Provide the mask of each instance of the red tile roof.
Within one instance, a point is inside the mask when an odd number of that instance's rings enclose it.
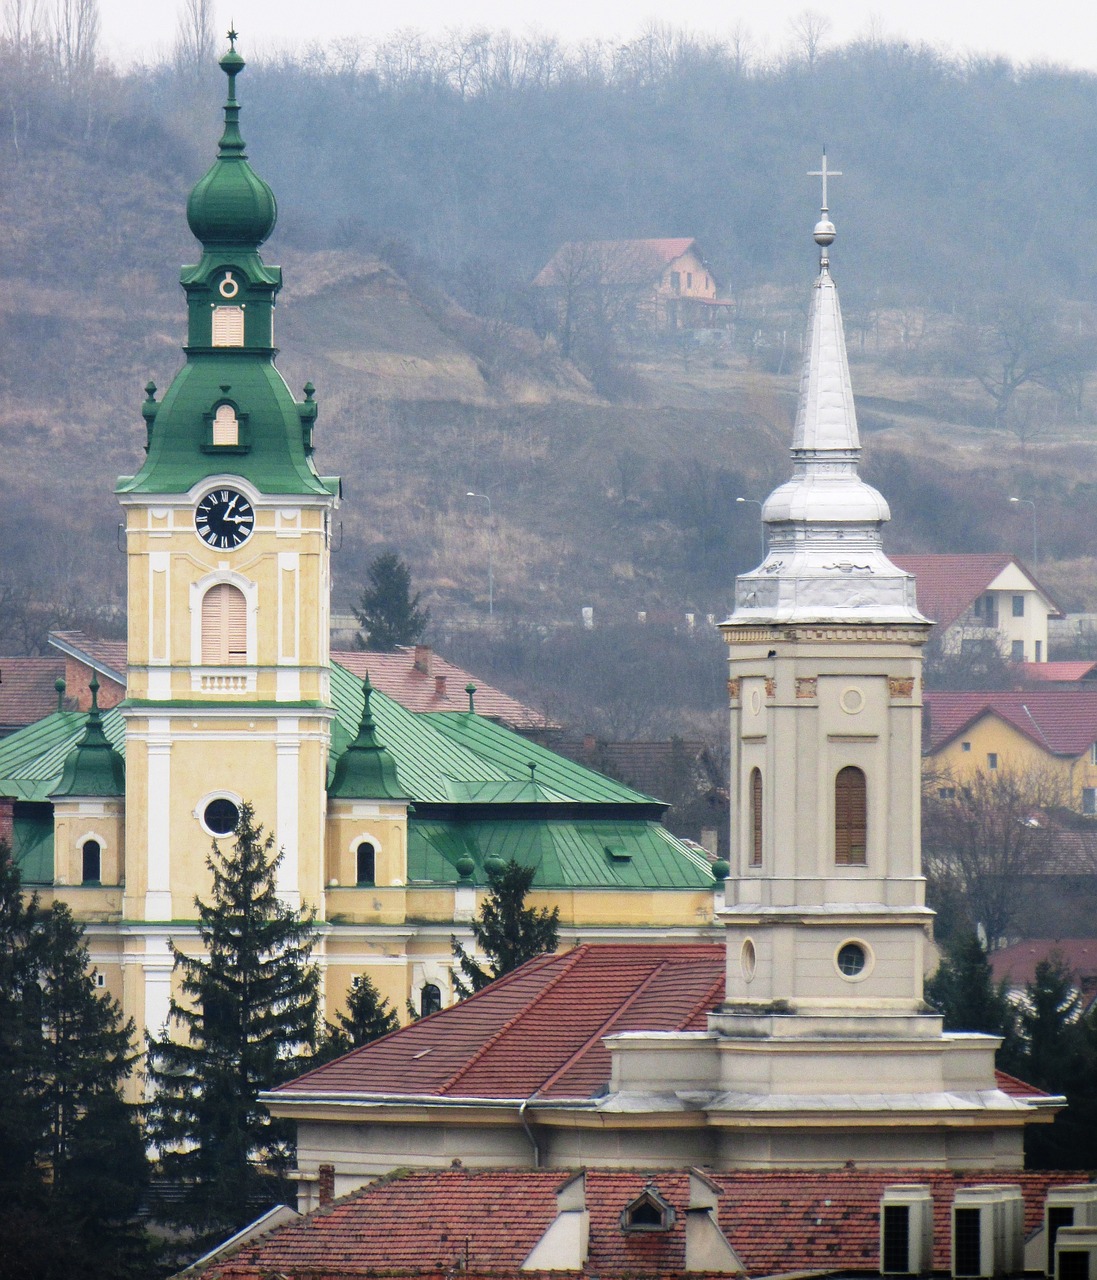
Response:
[[[598,274],[598,284],[648,284],[660,278],[664,269],[696,245],[694,237],[568,242],[561,246],[533,280],[535,287],[549,287],[561,284],[574,275],[580,261],[589,271],[592,285],[594,274]]]
[[[965,731],[985,715],[993,714],[1010,724],[1026,737],[1054,755],[1077,758],[1097,740],[1097,688],[1079,686],[1074,688],[968,692],[928,691],[924,694],[929,729],[922,748],[935,752]]]
[[[1097,992],[1097,939],[1035,939],[1020,942],[992,953],[990,959],[995,982],[1005,980],[1013,987],[1024,986],[1034,981],[1037,964],[1051,957],[1058,957],[1077,980],[1081,990],[1091,997]]]
[[[50,631],[50,642],[67,654],[75,650],[75,656],[82,657],[98,670],[125,681],[128,663],[126,642],[121,640],[105,640],[94,638],[81,631]]]
[[[466,686],[471,683],[477,686],[473,701],[477,713],[496,720],[515,730],[542,730],[555,727],[545,715],[487,684],[467,671],[446,660],[426,646],[405,646],[391,652],[370,652],[359,650],[332,651],[332,659],[362,679],[368,670],[372,685],[413,712],[465,712],[469,704]]]
[[[918,605],[923,614],[944,627],[949,626],[966,611],[1004,569],[1014,563],[1022,570],[1058,614],[1058,607],[1017,558],[1005,552],[956,555],[948,554],[907,555],[901,554],[890,556],[894,564],[915,576]]]
[[[31,724],[57,710],[59,699],[54,683],[65,675],[64,660],[53,657],[17,657],[0,657],[0,731],[8,731]]]
[[[564,1171],[455,1170],[415,1172],[380,1180],[210,1267],[205,1274],[241,1280],[270,1275],[324,1277],[419,1275],[514,1276],[556,1216],[556,1190],[572,1177]],[[1005,1173],[997,1169],[959,1174],[918,1169],[704,1172],[718,1189],[717,1222],[750,1275],[770,1275],[803,1270],[875,1272],[879,1270],[879,1206],[884,1187],[896,1184],[928,1184],[934,1201],[934,1270],[949,1270],[950,1206],[958,1188],[989,1183],[1019,1185],[1025,1200],[1025,1235],[1040,1226],[1048,1187],[1078,1181],[1079,1173]],[[580,1276],[685,1276],[684,1224],[689,1203],[689,1170],[681,1169],[647,1171],[587,1169],[584,1191],[589,1218],[588,1259]],[[669,1232],[622,1232],[619,1214],[649,1184],[675,1209],[676,1220]]]
[[[1023,678],[1027,681],[1073,682],[1088,679],[1097,679],[1097,662],[1087,661],[1035,662],[1026,662],[1019,664]]]
[[[609,1077],[610,1059],[601,1037],[626,1030],[704,1030],[706,1013],[723,999],[725,949],[720,944],[584,944],[570,951],[533,960],[466,1001],[428,1017],[281,1086],[277,1093],[355,1093],[524,1099],[537,1091],[542,1098],[588,1098],[603,1088]]]
[[[610,1056],[602,1037],[625,1031],[704,1031],[708,1014],[723,1002],[726,954],[722,944],[582,944],[570,951],[535,959],[470,998],[397,1031],[279,1087],[277,1094],[333,1094],[524,1099],[535,1093],[543,1100],[591,1098],[605,1089],[610,1075]],[[1041,1091],[1025,1086],[1027,1096],[1039,1096]]]

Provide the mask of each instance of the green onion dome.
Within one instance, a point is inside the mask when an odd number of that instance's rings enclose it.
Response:
[[[274,230],[277,214],[277,204],[270,186],[255,173],[248,162],[244,142],[239,129],[239,108],[235,94],[235,80],[246,64],[234,45],[219,61],[229,80],[228,97],[224,108],[225,124],[217,159],[192,190],[187,205],[188,223],[194,235],[205,247],[228,246],[258,248]]]

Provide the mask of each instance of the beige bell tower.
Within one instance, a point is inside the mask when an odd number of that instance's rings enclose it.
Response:
[[[732,763],[732,880],[729,886],[727,1000],[735,1008],[880,1016],[922,1012],[922,979],[931,915],[925,907],[920,862],[921,649],[930,625],[916,608],[914,579],[886,559],[880,530],[890,515],[886,500],[858,477],[859,440],[837,291],[829,270],[828,249],[836,234],[827,216],[824,173],[824,214],[813,233],[822,253],[813,293],[792,453],[794,475],[763,504],[766,552],[762,565],[737,580],[735,613],[721,626],[729,648]]]

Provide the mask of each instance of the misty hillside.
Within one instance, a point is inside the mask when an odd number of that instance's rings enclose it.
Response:
[[[1042,573],[1070,607],[1097,607],[1097,507],[1093,495],[1096,339],[1097,77],[990,61],[952,62],[929,50],[867,42],[765,66],[655,28],[630,45],[568,52],[543,41],[453,35],[445,45],[408,37],[377,49],[342,47],[249,67],[239,85],[250,158],[280,198],[279,227],[263,255],[287,271],[276,323],[283,372],[296,393],[309,378],[318,386],[317,461],[346,480],[340,549],[335,561],[337,607],[350,604],[371,555],[392,546],[409,561],[443,639],[483,620],[490,549],[498,629],[574,623],[585,605],[602,621],[727,610],[735,574],[758,559],[757,508],[734,499],[761,497],[785,472],[806,301],[815,266],[816,169],[824,137],[834,167],[835,273],[842,291],[869,477],[892,501],[892,549],[1029,551],[1032,523],[1007,500],[1018,493],[1039,503]],[[0,479],[0,586],[23,605],[9,614],[5,647],[34,644],[44,619],[116,626],[122,583],[113,482],[139,465],[144,382],[165,386],[181,362],[184,315],[177,268],[196,256],[183,214],[187,191],[214,155],[223,83],[159,66],[120,76],[103,67],[61,84],[47,57],[0,46],[7,115],[0,194],[0,434],[8,463]],[[732,328],[706,347],[633,330],[592,331],[567,360],[530,278],[565,238],[696,235],[735,311]],[[492,496],[494,525],[465,496],[469,489]]]

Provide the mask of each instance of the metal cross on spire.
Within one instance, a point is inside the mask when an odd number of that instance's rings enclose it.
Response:
[[[821,169],[817,171],[810,171],[806,176],[820,177],[822,181],[822,198],[821,211],[825,216],[829,211],[827,182],[829,177],[844,176],[841,171],[828,170],[826,150],[824,145],[822,156]]]

